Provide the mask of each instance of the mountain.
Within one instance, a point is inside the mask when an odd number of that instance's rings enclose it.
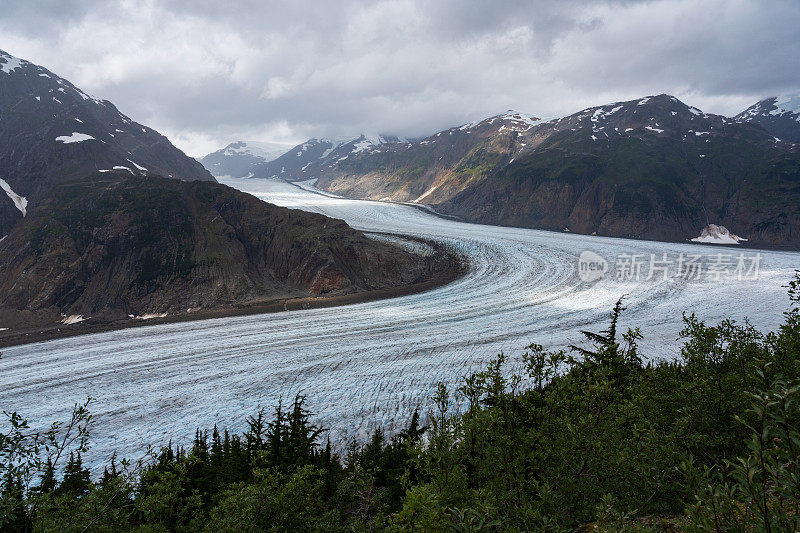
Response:
[[[173,146],[166,137],[122,114],[112,103],[91,97],[66,80],[42,67],[0,51],[0,178],[7,197],[0,201],[0,237],[9,233],[10,227],[25,215],[18,197],[26,200],[28,211],[46,199],[55,184],[98,172],[121,170],[137,175],[155,174],[178,179],[214,181],[213,177],[200,164]]]
[[[800,93],[765,98],[736,116],[736,120],[758,124],[774,136],[782,140],[794,143],[800,143]]]
[[[372,149],[377,146],[400,141],[397,137],[390,137],[378,135],[367,136],[363,134],[356,138],[334,139],[311,139],[289,150],[281,156],[271,161],[255,165],[252,169],[253,177],[260,178],[280,177],[296,181],[300,181],[314,176],[320,169],[322,165],[332,161],[340,161],[346,159],[348,155]]]
[[[265,143],[253,141],[237,141],[217,151],[209,154],[200,159],[200,163],[216,177],[230,176],[235,177],[252,177],[252,167],[260,163],[267,163],[279,157],[292,148],[291,144],[271,143]]]
[[[471,186],[493,167],[513,157],[515,141],[531,132],[541,120],[531,115],[510,111],[503,114],[443,131],[413,142],[397,142],[371,146],[341,154],[333,153],[307,170],[300,178],[318,177],[317,186],[338,194],[382,200],[386,199],[436,204]]]
[[[250,195],[206,180],[189,182],[117,172],[94,174],[87,179],[57,184],[53,197],[31,210],[0,245],[0,325],[14,329],[22,323],[49,323],[90,318],[107,321],[162,315],[184,315],[202,310],[261,305],[288,298],[341,295],[396,288],[428,279],[437,258],[425,258],[369,238],[340,221],[319,215],[270,205]]]
[[[776,140],[761,127],[702,112],[666,94],[592,108],[541,125],[520,143],[528,143],[510,161],[498,167],[474,187],[444,201],[443,210],[478,221],[593,234],[622,237],[682,241],[697,237],[710,224],[724,226],[751,244],[800,246],[800,159],[796,146]]]
[[[776,139],[759,125],[704,113],[666,94],[589,108],[569,116],[544,122],[527,115],[512,112],[437,133],[418,142],[388,144],[319,165],[317,187],[347,196],[431,204],[442,212],[475,222],[623,237],[683,241],[698,237],[710,224],[724,226],[750,244],[800,247],[800,155],[796,146]]]
[[[415,253],[353,230],[343,221],[272,205],[218,183],[200,163],[186,156],[158,132],[130,120],[109,102],[96,100],[46,69],[3,53],[0,64],[0,166],[4,202],[0,202],[0,342],[23,341],[86,320],[79,328],[102,327],[154,316],[187,317],[217,315],[249,309],[278,309],[288,305],[334,302],[353,295],[385,296],[428,286],[460,271],[450,254]]]

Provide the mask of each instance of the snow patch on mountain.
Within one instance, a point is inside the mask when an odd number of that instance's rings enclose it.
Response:
[[[13,202],[19,211],[22,213],[23,217],[26,216],[26,211],[28,203],[27,199],[21,196],[13,191],[8,183],[2,179],[0,179],[0,187],[4,190],[6,194]]]
[[[7,74],[11,74],[15,70],[23,66],[23,63],[27,63],[20,59],[0,50],[0,61],[3,61],[0,64],[0,72]]]
[[[508,110],[506,113],[495,116],[476,123],[472,123],[460,127],[461,130],[474,126],[483,124],[487,124],[491,125],[498,121],[502,123],[499,132],[507,130],[518,132],[526,132],[543,121],[536,116],[511,110]]]
[[[592,122],[596,123],[606,118],[622,109],[624,107],[621,105],[614,105],[609,111],[606,106],[597,108],[594,112],[591,117]]]
[[[127,161],[133,164],[138,170],[143,171],[147,171],[147,168],[144,167],[136,163],[130,159],[127,159]]]
[[[344,139],[334,139],[324,138],[319,140],[318,142],[327,143],[331,146],[327,149],[320,155],[319,159],[324,159],[329,156],[332,152],[341,146],[353,140],[352,138]]]
[[[133,317],[134,319],[139,320],[148,320],[158,318],[163,318],[167,316],[167,313],[147,313],[149,314],[145,314]]]
[[[774,106],[777,108],[769,114],[778,114],[787,113],[798,114],[798,119],[800,119],[800,93],[794,94],[784,94],[775,98]]]
[[[123,166],[119,165],[117,166],[113,166],[112,169],[102,169],[98,171],[102,173],[111,172],[115,170],[126,170],[132,173],[133,175],[133,170],[126,166]]]
[[[71,316],[66,316],[61,320],[62,324],[69,325],[76,324],[82,322],[86,320],[83,315],[69,315]]]
[[[398,140],[396,139],[388,139],[382,135],[376,134],[363,134],[356,138],[339,144],[339,146],[352,143],[352,148],[350,152],[354,154],[369,150],[373,150],[377,146]]]
[[[428,190],[413,201],[415,203],[417,203],[423,200],[437,189],[438,186],[435,185]]]
[[[543,120],[533,115],[528,114],[509,110],[506,114],[500,115],[499,119],[501,120],[514,122],[522,124],[531,127],[542,122]]]
[[[731,233],[726,227],[713,224],[710,224],[702,229],[700,236],[692,239],[690,239],[694,242],[714,244],[737,244],[748,240]]]
[[[365,139],[355,143],[351,153],[357,153],[361,152],[370,148],[375,144],[369,140]]]
[[[70,136],[60,136],[55,138],[55,141],[66,144],[86,141],[89,140],[94,140],[95,138],[90,135],[77,132],[73,132]]]

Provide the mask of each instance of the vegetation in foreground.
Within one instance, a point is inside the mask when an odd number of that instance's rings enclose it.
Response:
[[[725,321],[712,327],[686,315],[680,361],[644,363],[637,349],[638,331],[617,332],[622,303],[614,307],[610,327],[601,333],[583,332],[593,347],[550,353],[535,345],[528,346],[516,370],[501,354],[482,372],[466,376],[455,391],[440,384],[434,394],[436,408],[423,422],[415,411],[406,430],[389,439],[377,431],[368,443],[353,443],[343,459],[332,453],[321,428],[316,427],[301,395],[270,413],[262,411],[249,418],[245,434],[198,431],[191,449],[164,447],[147,462],[111,461],[101,478],[93,481],[81,463],[91,421],[87,405],[77,406],[71,422],[35,434],[17,413],[8,414],[8,429],[0,435],[0,531],[531,531],[800,531],[800,403],[800,272],[789,285],[791,308],[775,332],[763,334],[749,325]],[[454,405],[463,405],[463,412],[451,412]]]

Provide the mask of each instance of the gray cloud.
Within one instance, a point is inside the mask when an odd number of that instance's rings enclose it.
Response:
[[[793,0],[778,0],[530,1],[399,0],[389,1],[271,1],[167,0],[131,1],[43,0],[17,3],[0,11],[0,48],[50,68],[92,94],[114,101],[123,112],[162,131],[191,155],[200,155],[238,138],[297,142],[309,136],[343,136],[367,132],[417,136],[512,108],[550,118],[589,106],[666,91],[708,111],[732,115],[762,97],[800,88],[800,4]]]

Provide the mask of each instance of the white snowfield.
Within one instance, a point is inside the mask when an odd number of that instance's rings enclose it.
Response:
[[[800,93],[793,94],[784,94],[776,97],[775,103],[776,109],[775,109],[769,113],[773,115],[787,113],[798,114],[797,120],[800,121]]]
[[[12,201],[17,209],[22,213],[23,217],[26,216],[28,202],[26,198],[21,196],[12,190],[9,184],[4,180],[0,178],[0,187]]]
[[[0,53],[0,59],[4,60],[0,65],[0,72],[7,74],[11,74],[15,70],[23,66],[23,61],[15,57],[5,53]]]
[[[60,136],[55,138],[55,141],[64,143],[65,144],[76,143],[96,139],[90,135],[77,132],[74,132],[68,136]]]
[[[94,428],[87,460],[95,469],[107,461],[115,449],[121,457],[137,459],[148,444],[191,441],[195,427],[210,428],[215,424],[239,431],[259,405],[273,407],[281,396],[287,401],[297,392],[306,393],[318,421],[331,429],[331,441],[342,446],[350,436],[365,440],[376,426],[391,431],[405,426],[415,406],[427,407],[437,381],[442,380],[454,388],[464,374],[482,367],[502,350],[516,362],[527,343],[537,342],[556,349],[581,341],[580,329],[601,330],[606,327],[610,309],[621,294],[629,295],[621,326],[642,328],[641,354],[649,358],[679,357],[678,333],[682,327],[681,314],[688,309],[710,323],[729,316],[741,320],[748,316],[757,327],[776,327],[789,303],[784,287],[800,263],[800,253],[762,251],[758,280],[696,280],[652,278],[621,282],[613,274],[614,261],[622,254],[652,255],[752,253],[756,251],[695,244],[670,244],[468,224],[439,218],[419,206],[352,200],[317,193],[282,181],[230,179],[223,182],[277,204],[339,217],[360,230],[403,233],[446,242],[469,259],[470,269],[464,278],[426,293],[339,307],[139,327],[4,349],[0,365],[0,409],[19,411],[37,427],[67,418],[72,404],[93,396]],[[578,256],[587,249],[605,258],[612,269],[605,278],[584,284],[577,273]]]

